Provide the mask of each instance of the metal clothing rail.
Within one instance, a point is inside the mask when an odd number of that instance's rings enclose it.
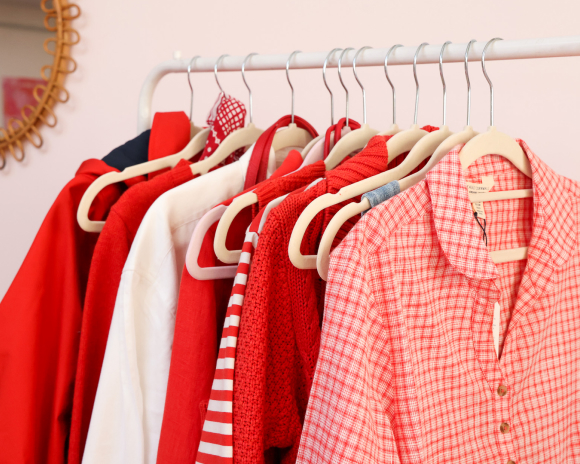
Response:
[[[486,60],[507,60],[580,56],[580,36],[497,41],[491,45],[486,53]],[[138,112],[138,134],[151,127],[151,110],[154,91],[161,78],[170,73],[186,73],[191,59],[175,59],[162,62],[152,69],[145,80],[140,92]],[[278,54],[276,55],[256,55],[251,57],[246,64],[245,70],[285,70],[289,54]],[[291,62],[291,69],[304,69],[321,68],[328,53],[329,52],[299,53],[294,56]],[[389,48],[372,48],[364,51],[357,60],[357,66],[382,66]],[[417,46],[396,47],[389,59],[389,65],[412,65]],[[418,55],[417,64],[438,63],[442,44],[424,46]],[[455,62],[463,62],[467,44],[451,43],[445,50],[444,59],[446,63]],[[226,56],[220,63],[219,72],[235,71],[240,72],[245,56]],[[190,72],[213,72],[217,57],[197,58]],[[486,41],[473,43],[469,55],[469,61],[479,61]],[[342,64],[345,68],[351,66],[356,50],[345,53]],[[328,67],[337,67],[339,52],[328,61]]]

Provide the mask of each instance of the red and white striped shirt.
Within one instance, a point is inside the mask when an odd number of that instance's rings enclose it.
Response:
[[[234,370],[236,351],[240,320],[248,276],[250,271],[252,257],[258,242],[259,232],[263,223],[262,219],[267,208],[264,208],[256,217],[251,224],[246,234],[226,315],[213,384],[196,461],[197,464],[212,464],[233,463],[232,413],[233,397]]]

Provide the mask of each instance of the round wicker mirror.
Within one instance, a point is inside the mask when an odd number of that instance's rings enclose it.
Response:
[[[0,170],[6,166],[8,154],[18,161],[23,161],[25,154],[25,147],[28,142],[39,149],[42,145],[43,141],[39,128],[44,125],[54,127],[57,123],[57,118],[53,108],[56,103],[65,103],[69,98],[69,94],[64,85],[65,77],[76,70],[77,65],[75,61],[70,55],[71,47],[79,42],[80,37],[77,31],[71,27],[71,22],[80,16],[80,9],[76,4],[70,3],[66,0],[40,0],[40,7],[44,15],[44,28],[50,33],[50,37],[44,40],[44,51],[51,56],[52,64],[42,66],[40,73],[41,80],[34,87],[29,88],[28,93],[32,88],[32,96],[28,95],[28,101],[17,108],[20,115],[9,117],[4,121],[5,128],[0,127]],[[4,98],[11,98],[10,90],[4,85]],[[17,102],[17,98],[12,99]]]

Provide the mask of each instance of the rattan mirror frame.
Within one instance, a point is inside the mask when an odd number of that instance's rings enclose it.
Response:
[[[44,142],[39,130],[42,125],[53,127],[57,124],[57,118],[53,108],[57,102],[64,103],[69,100],[69,93],[64,86],[65,77],[76,70],[78,64],[70,55],[72,46],[78,43],[80,39],[79,33],[71,27],[71,22],[80,16],[81,11],[79,6],[66,0],[41,0],[40,6],[45,15],[44,25],[49,32],[54,32],[56,36],[45,39],[44,46],[45,52],[54,57],[53,63],[42,67],[40,74],[45,83],[37,85],[33,92],[37,106],[27,105],[21,109],[21,118],[12,118],[6,122],[6,128],[0,128],[0,170],[6,166],[8,153],[17,161],[22,161],[25,156],[24,144],[26,140],[39,149]]]

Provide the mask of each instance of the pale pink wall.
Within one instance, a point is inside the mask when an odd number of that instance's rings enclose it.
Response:
[[[55,129],[42,131],[46,142],[40,151],[29,147],[26,163],[10,162],[0,177],[0,297],[4,294],[24,257],[46,213],[62,186],[72,177],[83,159],[104,156],[109,150],[135,135],[138,91],[146,74],[154,64],[172,57],[174,50],[180,50],[184,56],[284,52],[329,50],[335,47],[388,47],[393,44],[417,45],[424,41],[440,44],[447,40],[464,43],[473,38],[484,40],[497,36],[507,39],[577,35],[580,7],[576,1],[502,0],[473,1],[455,0],[396,2],[329,0],[297,0],[283,2],[270,0],[216,1],[101,0],[97,2],[79,1],[84,13],[75,25],[83,38],[73,53],[80,66],[67,82],[72,100],[57,108],[59,123]],[[496,125],[513,136],[523,138],[550,165],[559,172],[580,180],[580,156],[575,139],[580,120],[580,58],[560,59],[490,63],[488,69],[496,87]],[[263,128],[289,110],[290,96],[283,72],[256,72],[248,75],[254,90],[254,121]],[[322,131],[329,122],[328,97],[319,71],[295,71],[292,75],[296,90],[296,110]],[[368,122],[379,130],[391,124],[390,92],[381,68],[363,68],[360,74],[368,93]],[[419,66],[421,87],[419,124],[441,124],[441,89],[437,66]],[[465,124],[465,83],[461,64],[445,66],[448,89],[448,124],[457,131]],[[189,105],[189,92],[184,75],[165,77],[155,95],[156,110],[186,110]],[[393,68],[392,75],[398,89],[398,117],[401,127],[412,123],[414,83],[410,66]],[[481,131],[488,125],[488,88],[477,63],[471,65],[473,91],[472,124]],[[193,75],[196,92],[194,119],[201,125],[218,92],[212,75]],[[247,99],[240,74],[232,73],[222,76],[223,87],[238,98]],[[352,116],[361,119],[360,93],[349,68],[345,73],[352,97]],[[336,108],[342,110],[344,99],[334,70],[328,77],[338,97]]]

